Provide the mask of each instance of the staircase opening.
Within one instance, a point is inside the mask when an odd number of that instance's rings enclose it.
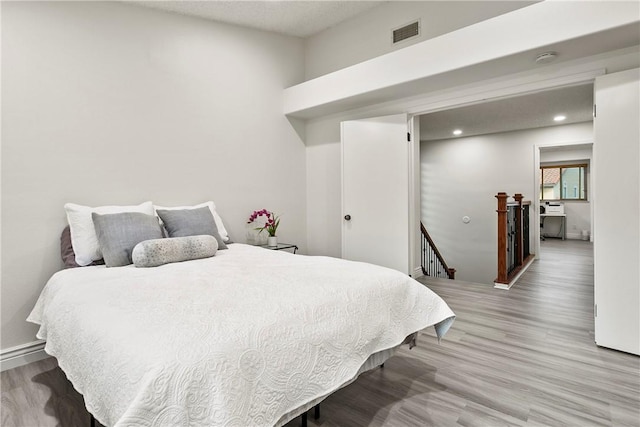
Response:
[[[423,273],[425,276],[446,278],[454,280],[456,269],[448,267],[448,266],[431,237],[424,226],[421,221],[421,232],[422,236],[421,241],[421,264]]]

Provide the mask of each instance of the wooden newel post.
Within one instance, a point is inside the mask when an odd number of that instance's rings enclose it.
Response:
[[[495,197],[497,198],[498,208],[496,212],[498,213],[498,254],[497,252],[498,260],[497,264],[498,266],[498,274],[496,280],[499,283],[508,283],[507,276],[507,201],[508,195],[504,192],[499,192]]]
[[[516,257],[516,265],[520,267],[523,263],[523,251],[524,247],[523,234],[523,213],[522,204],[523,194],[517,193],[513,196],[518,205],[516,212],[515,223],[516,221],[516,242],[517,246]]]

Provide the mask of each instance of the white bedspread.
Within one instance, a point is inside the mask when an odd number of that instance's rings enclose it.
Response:
[[[113,268],[98,266],[59,271],[49,280],[28,320],[41,325],[37,337],[46,340],[45,350],[56,358],[96,419],[108,426],[273,426],[281,416],[309,401],[339,388],[352,378],[369,355],[401,343],[408,334],[439,323],[441,335],[446,331],[454,315],[445,302],[429,289],[399,272],[377,266],[325,257],[308,257],[233,243],[228,250],[218,251],[215,257],[145,269],[132,266]]]

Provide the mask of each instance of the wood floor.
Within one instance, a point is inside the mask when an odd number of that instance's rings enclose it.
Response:
[[[315,421],[309,414],[309,426],[333,427],[388,426],[499,426],[507,425],[594,426],[640,426],[640,357],[596,347],[593,333],[593,270],[592,243],[580,241],[548,240],[543,243],[542,259],[535,262],[511,290],[497,290],[490,286],[443,280],[423,280],[435,291],[443,297],[457,314],[457,321],[439,345],[432,330],[422,331],[417,347],[411,350],[403,349],[381,368],[363,374],[356,382],[335,393],[322,403],[320,420]],[[2,426],[88,426],[89,419],[80,396],[74,390],[52,358],[2,373]],[[300,421],[296,419],[286,427],[298,426]]]

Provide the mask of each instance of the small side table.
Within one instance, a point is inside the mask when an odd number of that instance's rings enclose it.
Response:
[[[257,246],[259,247],[272,250],[286,250],[293,249],[293,254],[297,254],[296,253],[298,249],[297,245],[288,243],[278,243],[277,246],[268,246],[267,244],[259,245]]]

